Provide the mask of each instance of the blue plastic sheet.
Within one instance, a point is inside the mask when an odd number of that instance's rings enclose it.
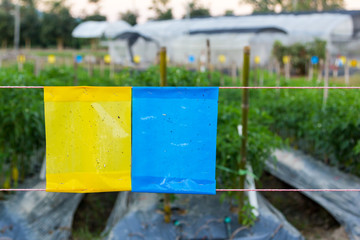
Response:
[[[132,124],[133,128],[132,143],[132,191],[139,192],[172,193],[205,194],[216,194],[215,170],[216,164],[216,144],[218,101],[219,88],[173,88],[169,87],[157,88],[135,87],[133,91],[133,109]]]

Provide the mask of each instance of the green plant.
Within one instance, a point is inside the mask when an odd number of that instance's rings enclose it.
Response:
[[[255,208],[250,203],[248,199],[246,199],[241,212],[242,214],[242,218],[243,220],[242,225],[245,226],[250,227],[254,225],[256,220],[257,219],[255,214],[253,212]]]

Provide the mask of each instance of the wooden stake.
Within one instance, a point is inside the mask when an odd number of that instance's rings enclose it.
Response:
[[[110,66],[110,79],[113,79],[114,77],[115,66],[113,62],[114,61],[111,61]]]
[[[309,68],[309,73],[308,80],[311,81],[312,81],[314,72],[313,64],[312,63],[310,59]]]
[[[322,71],[324,63],[323,59],[320,59],[318,67],[318,74],[317,83],[320,83],[322,79]]]
[[[36,57],[35,60],[35,76],[39,76],[40,74],[40,61],[39,57]]]
[[[249,93],[248,89],[243,89],[242,102],[242,135],[241,158],[239,163],[238,161],[238,170],[246,170],[247,152],[248,122],[249,100]],[[246,46],[244,49],[243,75],[243,86],[248,88],[249,84],[250,62],[250,47]],[[243,222],[243,209],[245,198],[244,192],[238,192],[238,220],[240,224]],[[238,189],[245,189],[245,183],[246,175],[241,175],[239,178]]]
[[[210,41],[208,38],[206,42],[207,50],[207,63],[208,79],[210,83],[211,79],[211,72],[212,71],[211,67],[212,69],[211,64],[211,48]]]
[[[237,69],[236,64],[233,60],[231,67],[232,81],[233,86],[236,86],[237,82]]]
[[[347,61],[344,66],[345,70],[345,82],[346,86],[349,86],[350,82],[350,67],[348,61]]]
[[[74,59],[73,65],[74,71],[74,76],[73,85],[76,86],[78,85],[78,64],[75,58]]]
[[[162,47],[160,50],[160,86],[163,87],[167,86],[167,58],[166,47]],[[170,223],[171,221],[171,213],[170,198],[170,194],[164,194],[164,220],[166,223]]]
[[[260,76],[259,77],[260,79],[260,86],[264,86],[264,71],[262,70],[260,70],[260,74],[259,72]]]
[[[324,87],[328,87],[329,85],[329,61],[330,55],[328,50],[326,53],[325,66],[325,70],[324,83]],[[328,89],[326,88],[324,89],[323,102],[323,108],[324,112],[326,110],[326,106],[328,97]]]
[[[104,62],[101,58],[100,63],[100,76],[103,77],[104,77]]]
[[[278,87],[280,87],[280,79],[281,75],[280,77],[281,73],[280,64],[277,60],[276,62],[276,85]],[[278,89],[276,90],[278,94],[280,93],[280,89]]]
[[[291,67],[290,62],[289,60],[285,65],[285,76],[286,80],[290,80],[291,76],[290,71],[291,71]]]
[[[162,47],[160,51],[160,86],[167,86],[167,56],[166,47]]]

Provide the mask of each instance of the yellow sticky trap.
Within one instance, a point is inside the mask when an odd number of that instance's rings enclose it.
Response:
[[[358,64],[357,60],[355,59],[351,60],[351,64],[350,62],[351,67],[356,68]]]
[[[134,62],[135,63],[137,64],[141,63],[141,57],[138,55],[134,56],[134,60],[133,58]]]
[[[104,61],[106,64],[110,64],[111,62],[111,56],[109,55],[105,55],[104,57]]]
[[[342,64],[346,64],[347,60],[348,59],[344,56],[341,56],[340,59],[342,63]]]
[[[290,57],[288,56],[283,56],[283,62],[284,64],[288,64],[290,61]]]
[[[54,55],[49,55],[48,58],[48,63],[53,64],[56,62],[56,56]]]
[[[18,55],[17,57],[17,61],[20,63],[24,63],[26,60],[26,56],[24,55]]]
[[[46,140],[46,191],[53,192],[96,192],[131,191],[131,87],[44,87],[45,114]]]
[[[219,55],[218,57],[218,61],[223,64],[224,63],[226,62],[226,56],[224,55]]]

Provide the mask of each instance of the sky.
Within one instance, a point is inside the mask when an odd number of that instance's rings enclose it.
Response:
[[[151,5],[152,0],[101,0],[100,5],[100,13],[101,13],[107,16],[109,21],[116,21],[119,17],[119,13],[135,9],[139,12],[139,22],[142,23],[153,16],[152,11],[148,9]],[[199,0],[199,2],[210,9],[212,15],[216,16],[219,15],[223,15],[226,10],[233,10],[236,15],[243,15],[250,14],[252,10],[251,6],[244,4],[239,4],[240,0]],[[96,10],[97,6],[94,4],[89,4],[88,0],[67,0],[67,4],[71,7],[74,16],[79,17],[91,14]],[[171,0],[170,6],[172,7],[175,18],[181,18],[185,13],[185,9],[186,3],[190,2],[190,0]],[[345,0],[345,8],[349,10],[360,10],[360,0]]]

